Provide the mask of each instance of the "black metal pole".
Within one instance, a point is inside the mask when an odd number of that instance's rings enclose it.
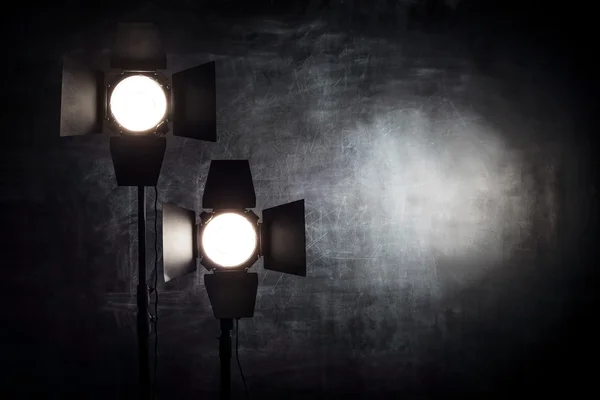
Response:
[[[230,363],[232,354],[231,345],[231,339],[230,332],[233,327],[233,319],[220,319],[221,334],[219,338],[220,375],[220,400],[230,400],[231,378],[231,374]]]
[[[138,310],[137,319],[137,323],[139,354],[139,373],[140,395],[140,400],[148,400],[150,397],[149,356],[148,352],[149,344],[149,317],[148,312],[149,294],[146,275],[146,190],[144,186],[138,186],[138,271],[137,304]]]

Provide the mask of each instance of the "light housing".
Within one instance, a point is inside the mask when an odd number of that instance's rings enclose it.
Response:
[[[261,223],[259,216],[249,209],[255,206],[256,199],[248,160],[213,160],[209,169],[202,204],[204,208],[213,208],[202,212],[196,226],[196,213],[173,205],[165,204],[163,208],[163,217],[164,275],[166,281],[195,271],[195,257],[199,258],[200,262],[207,270],[216,272],[231,271],[244,271],[251,267],[263,255],[265,269],[300,276],[306,276],[305,208],[303,199],[263,210]],[[244,257],[236,262],[224,263],[211,257],[210,252],[203,243],[203,238],[212,225],[225,215],[235,215],[240,221],[247,220],[247,227],[252,227],[256,233],[255,249],[251,252],[249,244]],[[179,245],[172,245],[174,234],[186,243],[185,250],[178,250]],[[195,248],[193,252],[188,245],[195,240]],[[182,237],[180,232],[187,232]]]

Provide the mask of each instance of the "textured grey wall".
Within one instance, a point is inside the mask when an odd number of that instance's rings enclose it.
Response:
[[[211,159],[250,159],[259,209],[304,197],[307,211],[308,276],[304,279],[264,271],[260,262],[256,265],[260,283],[255,318],[240,321],[240,356],[251,393],[316,392],[378,394],[393,392],[431,397],[446,391],[491,391],[506,384],[548,339],[548,330],[559,330],[572,291],[564,276],[575,276],[578,269],[564,262],[566,251],[574,247],[589,215],[585,186],[586,152],[575,132],[581,128],[565,98],[556,95],[552,80],[529,65],[520,65],[499,50],[491,76],[478,71],[472,56],[457,37],[407,31],[400,16],[393,31],[330,24],[324,17],[298,22],[259,18],[218,19],[182,11],[148,9],[140,13],[158,19],[165,33],[171,72],[211,60],[217,60],[218,140],[214,145],[170,137],[158,189],[160,201],[199,210],[204,182]],[[22,146],[9,150],[2,161],[7,173],[1,200],[16,232],[7,242],[15,269],[9,276],[11,286],[7,348],[15,385],[25,377],[36,386],[21,385],[22,392],[52,390],[61,396],[91,388],[99,397],[120,398],[135,391],[136,373],[135,319],[136,243],[135,191],[116,186],[106,137],[56,140],[61,53],[87,45],[108,46],[101,31],[117,20],[133,15],[115,16],[63,38],[57,49],[48,49],[44,60],[44,97],[36,99],[39,117],[22,121]],[[218,388],[217,322],[213,317],[200,272],[167,284],[160,282],[159,392],[165,398],[187,398]],[[148,261],[154,261],[154,214],[149,206]],[[238,373],[232,372],[235,390],[242,388]],[[29,348],[18,351],[11,343]]]

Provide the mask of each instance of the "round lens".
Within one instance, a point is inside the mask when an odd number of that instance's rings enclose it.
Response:
[[[142,132],[147,131],[155,127],[164,119],[167,108],[167,99],[164,91],[158,82],[146,76],[140,75],[136,75],[125,78],[117,84],[112,93],[110,99],[110,110],[118,124],[128,131],[135,132]]]
[[[255,229],[251,222],[242,215],[234,213],[225,213],[216,216],[208,222],[202,233],[201,243],[205,254],[212,262],[223,267],[235,267],[244,264],[252,255],[255,251],[257,244],[257,237]]]

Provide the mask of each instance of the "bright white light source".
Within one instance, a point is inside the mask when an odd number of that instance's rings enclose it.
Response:
[[[112,93],[110,99],[110,110],[118,124],[128,131],[137,132],[141,132],[149,130],[155,127],[164,119],[167,108],[167,99],[164,91],[160,85],[154,80],[146,76],[140,75],[136,75],[125,78],[117,84]]]
[[[255,250],[257,245],[257,237],[256,232],[251,222],[240,214],[232,213],[225,213],[216,216],[208,222],[203,231],[201,241],[204,254],[213,262],[223,267],[235,267],[240,265],[247,261],[251,257]]]

